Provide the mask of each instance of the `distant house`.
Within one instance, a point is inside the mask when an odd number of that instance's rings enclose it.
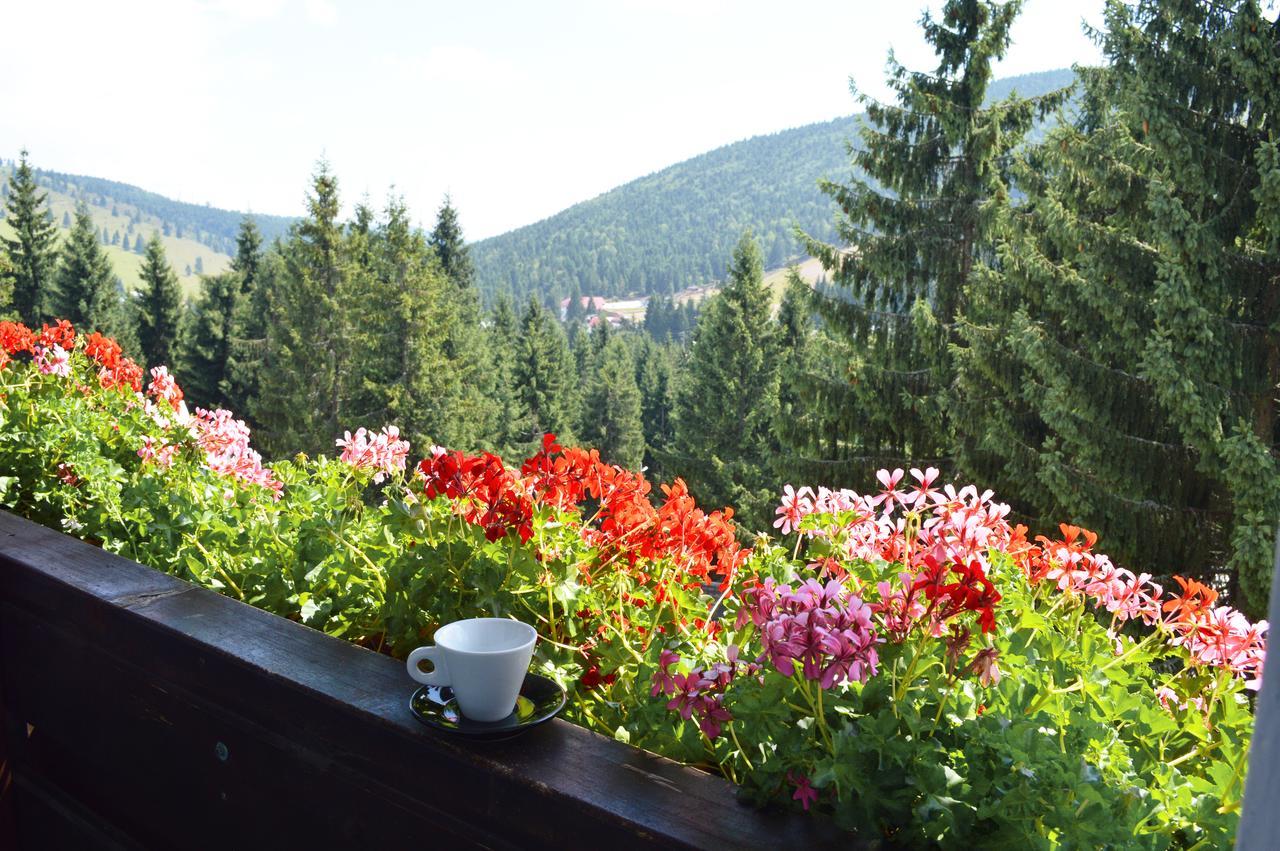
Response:
[[[606,299],[601,296],[581,296],[580,303],[583,309],[583,314],[588,316],[597,314],[606,306]],[[571,298],[563,298],[560,304],[560,317],[561,321],[566,321]]]
[[[598,313],[588,316],[586,320],[588,327],[593,329],[598,325],[600,321],[607,321],[611,328],[620,328],[624,322],[624,317],[611,311],[605,310]]]

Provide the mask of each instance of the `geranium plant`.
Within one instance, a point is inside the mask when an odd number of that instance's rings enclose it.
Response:
[[[417,465],[394,425],[335,435],[334,455],[263,464],[246,425],[228,411],[193,408],[164,366],[145,373],[112,341],[61,322],[36,331],[0,322],[0,504],[139,561],[365,646],[402,657],[445,622],[477,615],[513,616],[536,626],[541,638],[535,664],[572,690],[571,719],[628,742],[724,773],[755,801],[830,813],[849,829],[907,844],[970,847],[1202,847],[1229,844],[1238,818],[1252,719],[1249,696],[1261,677],[1267,628],[1218,603],[1214,590],[1181,578],[1174,594],[1109,561],[1089,531],[1063,525],[1059,538],[1031,537],[987,491],[941,484],[937,470],[881,471],[876,494],[786,486],[778,510],[779,541],[761,536],[744,548],[730,510],[703,511],[679,480],[654,490],[642,475],[603,462],[594,450],[560,447],[552,436],[516,470],[495,456],[430,447]]]

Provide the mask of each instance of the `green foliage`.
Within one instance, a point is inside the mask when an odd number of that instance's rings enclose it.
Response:
[[[643,326],[646,332],[656,341],[672,340],[683,343],[688,340],[697,324],[697,308],[690,300],[678,306],[671,297],[657,295],[650,298],[647,304]]]
[[[267,268],[268,261],[262,253],[262,238],[253,218],[246,216],[241,221],[236,240],[236,253],[230,266],[239,279],[239,296],[236,300],[230,331],[225,377],[227,382],[226,394],[230,409],[240,411],[253,411],[260,393],[261,374],[265,364],[269,310],[268,297],[274,277]],[[278,255],[273,255],[273,262],[278,262]]]
[[[147,368],[175,363],[181,303],[181,293],[176,275],[168,264],[159,234],[154,232],[145,249],[145,258],[141,274],[142,289],[134,303],[138,341],[144,364]]]
[[[1280,58],[1274,50],[1274,28],[1256,4],[1145,3],[1109,5],[1100,41],[1110,64],[1087,74],[1079,116],[1055,130],[1018,165],[1017,180],[1026,198],[1001,200],[1004,232],[995,255],[976,270],[964,324],[958,399],[973,401],[963,412],[962,464],[978,478],[1005,491],[1026,514],[1041,518],[1070,515],[1103,531],[1123,561],[1212,580],[1226,569],[1233,603],[1254,614],[1265,611],[1280,502],[1276,387],[1280,380],[1280,342],[1275,282],[1280,273],[1275,126]]]
[[[629,347],[623,339],[615,336],[603,344],[594,367],[592,381],[583,383],[586,388],[579,434],[585,444],[599,449],[602,460],[630,469],[638,468],[643,460],[645,445],[642,417],[642,397],[636,382],[636,366]],[[601,322],[600,327],[608,327],[608,322]]]
[[[447,352],[446,342],[454,315],[450,284],[424,237],[411,228],[406,207],[396,198],[388,201],[384,222],[370,231],[360,224],[360,213],[350,232],[347,251],[353,258],[352,280],[344,287],[343,311],[349,330],[348,347],[361,354],[349,364],[346,408],[357,421],[371,425],[386,422],[398,424],[410,441],[423,446],[434,442],[449,443],[456,435],[445,413],[461,395],[462,376]]]
[[[0,319],[11,319],[14,277],[13,267],[5,252],[0,251]]]
[[[675,422],[674,418],[676,377],[682,364],[682,349],[673,343],[656,343],[646,335],[641,335],[635,348],[636,382],[641,398],[641,421],[645,444],[643,465],[649,476],[656,479],[671,478],[678,473],[665,469],[662,460],[671,450],[675,435]]]
[[[437,215],[436,224],[429,237],[429,243],[445,276],[454,285],[442,294],[445,310],[443,340],[448,372],[452,381],[451,393],[437,401],[434,430],[438,441],[453,448],[474,449],[484,445],[486,437],[493,431],[497,408],[493,401],[496,389],[492,372],[488,368],[487,340],[481,324],[480,298],[476,288],[474,268],[457,213],[447,195]]]
[[[471,249],[465,242],[461,226],[456,209],[452,205],[447,194],[437,214],[436,224],[431,233],[429,241],[441,265],[443,271],[459,290],[471,290],[475,284],[475,270],[470,254]]]
[[[792,406],[807,408],[807,423],[791,422],[788,434],[790,468],[833,485],[855,481],[871,466],[899,467],[911,460],[945,464],[952,453],[951,392],[954,375],[950,344],[972,266],[990,251],[993,238],[991,201],[1008,195],[1008,157],[1040,118],[1063,102],[1065,91],[1054,91],[1030,100],[1013,95],[996,103],[987,103],[992,64],[1004,55],[1020,2],[994,4],[972,0],[954,0],[945,4],[937,20],[928,12],[922,20],[923,33],[939,58],[934,73],[912,72],[890,59],[889,83],[897,95],[897,104],[882,104],[862,95],[868,116],[852,155],[855,177],[847,186],[825,181],[822,187],[840,206],[839,246],[806,237],[808,251],[823,262],[835,285],[817,296],[816,305],[830,334],[840,342],[834,356],[808,373],[791,376],[799,395]]]
[[[202,278],[201,294],[182,314],[179,325],[175,373],[193,404],[208,409],[228,406],[229,366],[233,335],[233,324],[240,298],[241,278],[234,272]]]
[[[74,225],[63,242],[53,285],[47,298],[52,315],[70,320],[76,327],[99,331],[115,337],[122,329],[125,309],[110,262],[99,244],[88,208],[82,203],[77,207]]]
[[[267,295],[269,310],[265,364],[259,376],[261,391],[251,411],[261,430],[263,445],[274,451],[316,453],[329,445],[342,419],[342,383],[347,359],[355,354],[349,347],[345,314],[340,310],[340,292],[349,278],[349,260],[344,250],[342,229],[338,221],[339,203],[337,180],[322,162],[313,177],[312,190],[307,199],[309,215],[294,227],[288,241],[282,246],[280,271]]]
[[[537,299],[531,298],[520,322],[513,369],[517,415],[510,427],[511,439],[528,455],[539,445],[544,434],[551,432],[567,442],[572,442],[572,424],[577,403],[575,369],[563,330]]]
[[[706,505],[733,505],[749,530],[763,528],[773,487],[768,468],[777,450],[773,427],[777,412],[779,383],[776,330],[771,319],[771,295],[763,283],[762,257],[754,237],[744,233],[733,253],[726,286],[705,304],[695,332],[683,378],[677,392],[674,445],[664,463],[685,477],[693,494]]]
[[[10,268],[12,306],[21,321],[34,326],[47,317],[46,303],[53,288],[56,269],[57,229],[48,220],[47,195],[38,191],[34,172],[27,160],[27,152],[22,150],[19,163],[9,181],[10,190],[6,203],[6,222],[14,231],[14,237],[3,239],[3,249]]]
[[[517,348],[519,337],[518,322],[510,296],[505,292],[499,294],[489,318],[487,341],[490,374],[494,392],[492,399],[494,414],[487,437],[489,446],[503,458],[515,459],[521,456],[523,438],[520,434],[520,403],[516,381]]]

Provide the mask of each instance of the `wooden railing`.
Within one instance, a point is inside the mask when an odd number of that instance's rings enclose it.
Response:
[[[511,741],[487,743],[457,740],[419,726],[406,709],[412,688],[402,664],[166,575],[0,511],[0,848],[321,848],[380,849],[458,847],[520,848],[737,847],[796,848],[854,844],[825,821],[792,813],[762,813],[738,804],[727,782],[557,720]]]

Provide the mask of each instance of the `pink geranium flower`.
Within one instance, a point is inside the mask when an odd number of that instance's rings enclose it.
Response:
[[[335,441],[336,446],[344,448],[338,459],[358,469],[375,469],[374,482],[381,483],[387,475],[404,471],[410,446],[409,441],[400,439],[397,426],[384,426],[381,432],[375,434],[362,427],[358,429],[354,436],[348,431],[344,432],[344,437]]]
[[[157,400],[165,403],[176,410],[184,397],[184,393],[164,365],[151,368],[150,373],[152,379],[148,386],[147,392]]]
[[[813,511],[812,491],[807,486],[797,491],[788,483],[784,488],[784,492],[779,506],[776,511],[777,517],[773,524],[774,528],[779,528],[784,536],[793,530],[798,528],[803,517]]]
[[[39,372],[46,375],[54,375],[66,378],[71,374],[70,354],[59,345],[55,344],[49,347],[34,346],[35,363]]]
[[[816,802],[819,796],[817,791],[811,785],[809,780],[805,775],[788,772],[787,778],[796,788],[792,799],[800,801],[805,811],[809,810],[811,804]]]

